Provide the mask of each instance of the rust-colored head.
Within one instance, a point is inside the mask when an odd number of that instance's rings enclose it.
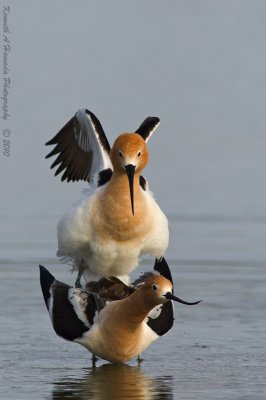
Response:
[[[167,279],[161,275],[153,273],[149,273],[146,279],[144,275],[144,282],[139,284],[140,286],[138,290],[141,290],[145,301],[155,305],[165,303],[171,300],[173,300],[183,304],[190,305],[194,305],[199,303],[201,301],[193,302],[188,302],[181,299],[173,295],[172,290],[173,292],[173,286],[171,282]]]
[[[131,165],[135,166],[135,172],[140,172],[144,168],[148,161],[149,156],[145,140],[138,134],[134,133],[124,133],[119,136],[115,141],[111,150],[110,156],[115,171],[120,171],[126,173],[126,166]]]
[[[144,282],[143,282],[139,284],[139,289],[137,289],[143,291],[144,298],[148,300],[147,301],[151,302],[155,305],[157,304],[161,304],[170,301],[165,297],[166,293],[172,293],[173,288],[172,283],[161,275],[154,273],[152,273],[147,276],[149,277],[144,277]]]
[[[127,174],[129,185],[131,202],[131,206],[133,215],[134,215],[134,177],[135,173],[139,174],[145,166],[147,164],[149,156],[145,140],[142,137],[142,136],[136,133],[124,133],[119,136],[115,141],[113,146],[111,150],[110,156],[114,169],[114,173],[123,173]]]

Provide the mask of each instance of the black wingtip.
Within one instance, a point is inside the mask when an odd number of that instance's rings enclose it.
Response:
[[[44,144],[47,145],[47,146],[55,144],[53,139],[49,140],[49,141]]]
[[[54,276],[44,267],[41,265],[39,265],[40,273],[40,283],[44,299],[47,308],[48,310],[48,301],[51,296],[50,289],[52,285],[55,280]]]
[[[169,280],[172,284],[173,286],[173,281],[170,269],[164,257],[163,257],[159,259],[155,259],[154,270],[155,270],[161,274],[164,277]]]
[[[158,126],[160,122],[160,118],[158,117],[154,117],[150,116],[146,118],[135,132],[142,136],[145,141],[147,141],[152,133]]]

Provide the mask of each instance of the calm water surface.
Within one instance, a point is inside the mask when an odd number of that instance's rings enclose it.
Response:
[[[2,304],[0,314],[0,352],[1,374],[0,399],[199,399],[266,399],[266,346],[265,297],[266,269],[262,266],[211,266],[171,265],[177,293],[180,297],[190,300],[205,299],[199,306],[189,307],[179,305],[175,307],[176,322],[170,333],[153,344],[144,354],[144,361],[139,367],[134,360],[128,365],[112,365],[99,360],[97,366],[92,368],[89,353],[79,345],[67,342],[57,337],[53,331],[40,291],[37,264],[2,264],[0,284]],[[73,279],[66,266],[45,264],[59,279],[70,283]]]

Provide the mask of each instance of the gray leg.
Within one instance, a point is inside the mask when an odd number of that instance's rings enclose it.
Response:
[[[86,267],[86,265],[83,260],[79,263],[79,264],[77,268],[78,269],[78,275],[75,282],[75,287],[78,288],[82,288],[81,281],[82,276],[84,271]],[[73,268],[73,270],[76,269],[76,268]]]
[[[143,357],[142,359],[141,354],[139,354],[137,358],[138,364],[139,366],[143,361]]]
[[[92,354],[92,367],[95,367],[96,365],[96,363],[98,359],[95,355],[96,354]]]
[[[83,271],[79,270],[78,275],[75,282],[75,288],[82,288],[81,282],[82,272]]]

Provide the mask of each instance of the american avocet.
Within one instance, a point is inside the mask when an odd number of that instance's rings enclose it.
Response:
[[[64,170],[62,180],[72,181],[83,180],[96,183],[93,192],[80,200],[61,217],[58,224],[58,257],[73,259],[75,268],[79,273],[75,286],[80,286],[80,278],[82,274],[86,282],[91,278],[91,274],[98,276],[119,276],[128,275],[138,264],[141,254],[148,254],[160,259],[167,249],[169,237],[167,218],[157,204],[148,188],[146,179],[141,176],[141,172],[147,163],[149,157],[146,143],[161,121],[156,117],[147,117],[134,133],[126,133],[119,135],[111,148],[99,121],[92,112],[81,108],[47,145],[57,145],[46,157],[50,157],[59,153],[51,168],[59,165],[55,175]]]
[[[65,339],[76,342],[82,345],[94,355],[111,362],[118,363],[126,362],[139,355],[155,340],[164,334],[173,326],[173,309],[172,300],[192,306],[200,301],[189,303],[173,295],[173,287],[172,282],[155,271],[145,274],[135,282],[133,293],[120,300],[107,302],[102,298],[103,303],[98,302],[97,295],[84,289],[71,287],[56,280],[44,267],[40,266],[40,281],[45,302],[54,328],[57,334]],[[110,278],[101,278],[108,280]]]

